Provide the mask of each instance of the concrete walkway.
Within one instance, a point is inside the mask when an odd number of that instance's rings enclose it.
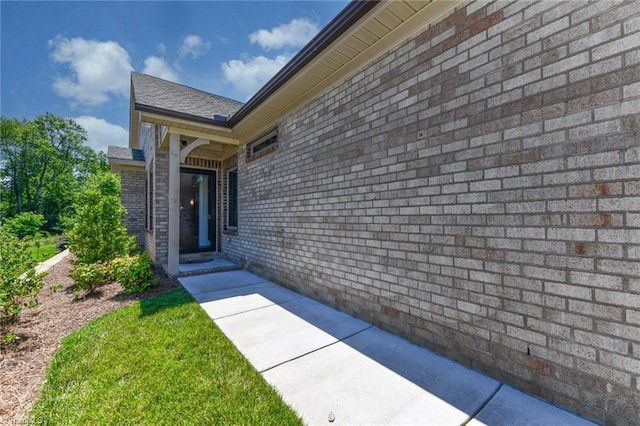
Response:
[[[70,253],[68,249],[67,249],[58,253],[52,257],[36,265],[35,270],[39,273],[48,271],[51,267],[58,263],[63,259],[69,255]]]
[[[230,271],[212,274],[179,278],[181,283],[201,305],[205,311],[271,385],[276,388],[286,402],[310,425],[334,424],[489,425],[588,425],[592,423],[519,391],[364,322],[281,287],[245,271]]]

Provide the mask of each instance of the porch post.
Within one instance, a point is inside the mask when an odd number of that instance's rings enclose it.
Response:
[[[167,271],[169,275],[176,275],[179,271],[179,227],[180,211],[179,207],[180,199],[180,134],[171,133],[169,143],[169,176],[168,199],[169,203],[168,214],[168,264]]]

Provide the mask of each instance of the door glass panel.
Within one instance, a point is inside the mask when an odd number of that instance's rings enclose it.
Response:
[[[180,177],[180,252],[184,253],[213,250],[214,223],[213,218],[213,201],[214,175],[207,173],[188,172],[182,171]]]

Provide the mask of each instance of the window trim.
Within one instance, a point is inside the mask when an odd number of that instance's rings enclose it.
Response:
[[[274,129],[260,137],[251,142],[246,145],[246,161],[248,162],[253,161],[264,156],[274,152],[278,149],[279,144],[278,129]],[[264,147],[255,152],[254,148],[269,141],[269,143]]]
[[[235,167],[226,171],[226,189],[225,193],[226,197],[226,201],[225,206],[226,210],[225,215],[225,230],[232,232],[237,232],[238,228],[238,169],[239,168]],[[231,201],[230,192],[231,188],[229,175],[235,172],[236,176],[235,195],[235,206],[236,222],[235,226],[230,226],[229,222],[231,210]]]

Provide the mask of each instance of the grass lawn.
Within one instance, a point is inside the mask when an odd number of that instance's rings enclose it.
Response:
[[[56,244],[57,242],[57,236],[51,236],[35,239],[40,243],[40,247],[38,247],[34,240],[29,243],[28,252],[35,261],[41,262],[50,258],[54,256],[58,252]]]
[[[301,420],[280,398],[230,342],[185,290],[178,289],[137,303],[103,316],[63,339],[61,348],[51,363],[42,395],[32,410],[30,422],[37,424],[128,424],[134,425],[185,424],[301,424]]]

